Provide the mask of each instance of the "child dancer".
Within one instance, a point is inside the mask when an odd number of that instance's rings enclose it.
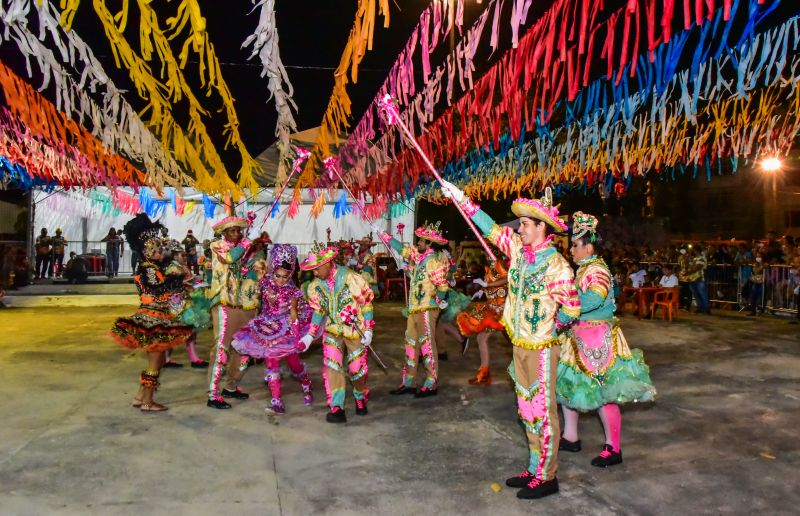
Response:
[[[303,294],[293,281],[297,259],[297,247],[285,244],[274,244],[270,252],[270,271],[259,282],[259,289],[262,300],[261,313],[233,336],[232,346],[241,354],[257,358],[264,358],[265,370],[265,379],[272,395],[271,405],[265,409],[268,414],[285,414],[285,408],[281,395],[281,383],[280,360],[284,358],[293,376],[299,379],[304,393],[303,399],[306,406],[313,403],[311,382],[305,364],[300,360],[296,346],[299,338],[307,333],[311,322],[312,310],[303,300]]]

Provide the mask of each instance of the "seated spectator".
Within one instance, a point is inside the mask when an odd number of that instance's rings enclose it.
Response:
[[[662,266],[663,274],[659,281],[659,286],[663,288],[673,288],[679,286],[679,281],[677,277],[674,273],[672,266],[669,264],[665,264]]]
[[[647,276],[647,271],[638,263],[633,263],[628,271],[631,271],[628,276],[630,280],[632,287],[636,288],[640,288],[644,286]]]
[[[14,266],[14,273],[13,288],[19,288],[31,284],[31,277],[34,270],[23,249],[18,249]]]
[[[84,283],[88,280],[88,264],[86,260],[74,252],[70,252],[70,257],[64,269],[63,277],[68,280],[71,284]]]

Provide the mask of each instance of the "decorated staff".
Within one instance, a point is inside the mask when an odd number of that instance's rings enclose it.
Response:
[[[343,309],[340,315],[343,322],[357,332],[362,337],[362,341],[366,340],[366,334],[358,327],[358,314],[352,306],[349,305]],[[387,367],[377,352],[372,347],[370,338],[370,344],[365,344],[365,348],[371,351],[375,359],[381,367],[385,374]]]
[[[323,165],[331,178],[336,177],[341,183],[349,195],[353,198],[356,205],[361,213],[363,219],[368,222],[372,227],[376,224],[367,214],[364,208],[357,197],[353,193],[341,175],[339,168],[339,159],[331,156],[323,160]],[[384,241],[382,241],[390,254],[398,264],[399,268],[403,259]]]
[[[287,179],[275,196],[274,200],[259,226],[259,230],[263,226],[266,221],[272,214],[283,193],[288,186],[292,178],[297,172],[301,171],[303,165],[310,155],[309,151],[300,147],[294,147],[296,154],[296,156],[292,166],[292,169]]]
[[[402,120],[391,96],[387,94],[378,102],[385,116],[387,124],[392,125],[398,125],[405,136],[419,154],[436,180],[443,185],[444,181],[433,166],[413,135]],[[456,204],[457,209],[475,235],[477,239],[492,262],[497,261],[495,256],[474,224],[462,208]]]

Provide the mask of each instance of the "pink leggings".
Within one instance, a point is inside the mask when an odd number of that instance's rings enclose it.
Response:
[[[304,368],[303,364],[300,359],[299,354],[293,353],[285,357],[286,362],[291,372],[297,375],[303,372]],[[280,370],[280,359],[276,358],[267,358],[265,361],[265,371],[270,372]]]

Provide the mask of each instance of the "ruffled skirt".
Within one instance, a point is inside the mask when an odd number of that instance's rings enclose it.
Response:
[[[655,398],[656,392],[649,374],[649,368],[645,362],[642,351],[638,349],[630,349],[620,328],[607,322],[580,321],[561,337],[561,356],[559,361],[556,394],[558,402],[573,409],[584,411],[595,410],[608,403],[622,404],[633,402],[652,402]]]
[[[485,331],[503,331],[504,327],[500,321],[502,315],[504,304],[503,302],[486,301],[472,304],[469,308],[458,315],[456,320],[460,333],[465,337],[479,334]]]
[[[288,314],[278,316],[270,315],[261,315],[253,319],[233,336],[232,345],[239,353],[257,358],[271,358],[280,359],[297,352],[296,346],[299,339],[307,333],[311,324],[312,309],[304,303],[298,310],[298,322],[295,326],[290,323]]]
[[[467,308],[471,302],[470,298],[459,291],[454,289],[449,289],[446,296],[446,300],[449,305],[440,313],[440,320],[447,322],[453,322],[459,314]]]
[[[197,289],[192,291],[188,298],[184,309],[180,315],[181,322],[192,326],[196,329],[206,329],[212,327],[212,321],[210,313],[211,307],[211,302],[206,297],[204,289]]]
[[[194,331],[194,327],[183,323],[167,311],[161,311],[148,308],[141,308],[131,316],[117,319],[111,328],[111,337],[120,344],[129,349],[143,349],[148,352],[165,351],[184,344],[190,340]]]

